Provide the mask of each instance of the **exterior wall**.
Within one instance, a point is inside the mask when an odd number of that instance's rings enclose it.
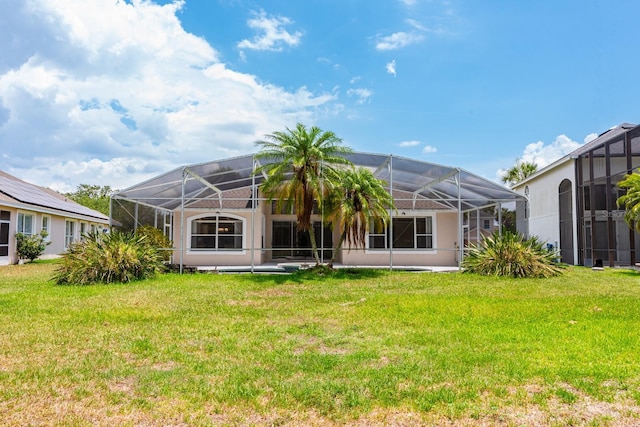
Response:
[[[9,255],[8,259],[4,259],[0,258],[0,265],[13,264],[18,263],[19,259],[17,252],[17,242],[15,237],[17,230],[17,218],[19,213],[21,213],[33,216],[33,233],[36,234],[40,233],[42,229],[42,220],[45,216],[49,218],[49,234],[48,239],[51,243],[47,247],[39,259],[46,259],[55,258],[61,255],[66,250],[65,243],[65,230],[66,220],[68,220],[76,222],[75,233],[75,240],[80,239],[80,223],[85,223],[89,228],[92,224],[102,229],[108,228],[105,223],[100,223],[90,219],[78,217],[74,218],[61,215],[52,210],[45,210],[41,211],[30,208],[17,207],[0,205],[0,210],[10,211],[9,238]]]
[[[559,187],[561,182],[566,179],[570,181],[572,190],[573,236],[574,260],[577,260],[577,218],[576,213],[575,174],[574,160],[568,158],[543,174],[524,181],[514,189],[520,194],[525,195],[525,188],[528,188],[528,214],[527,223],[529,236],[536,236],[542,241],[553,245],[556,249],[560,249],[560,236]],[[518,218],[523,219],[523,206],[519,204]]]
[[[252,215],[250,210],[228,210],[217,212],[203,209],[185,211],[184,232],[184,243],[183,264],[187,266],[247,266],[252,264],[251,240],[250,239]],[[243,219],[243,249],[236,251],[224,251],[218,252],[214,251],[190,250],[190,240],[191,220],[207,215],[213,216],[218,215],[223,216],[227,215]],[[258,265],[265,262],[265,254],[262,248],[262,226],[264,214],[256,210],[253,240],[254,249],[253,254],[253,265]],[[180,255],[181,214],[178,209],[174,214],[173,238],[175,250],[173,257],[173,263],[179,263]]]
[[[434,213],[434,250],[409,251],[393,250],[393,265],[404,266],[457,266],[457,253],[455,249],[458,239],[458,212]],[[341,262],[345,265],[354,265],[384,266],[389,265],[390,255],[389,250],[374,250],[364,249],[348,251],[345,247],[341,255]],[[417,216],[424,216],[424,211],[422,214]]]
[[[188,266],[247,266],[252,264],[251,253],[251,210],[230,210],[215,212],[208,210],[186,210],[184,224],[184,244],[183,265]],[[429,213],[434,216],[434,250],[409,251],[393,250],[393,265],[416,266],[457,266],[457,253],[455,249],[458,238],[458,230],[457,226],[458,216],[456,212]],[[232,216],[243,219],[243,250],[222,252],[189,250],[190,232],[190,224],[193,219],[208,215]],[[271,261],[272,221],[295,221],[295,215],[272,215],[264,210],[271,208],[265,202],[255,214],[255,226],[253,238],[254,250],[253,264],[258,265]],[[345,265],[360,265],[383,266],[389,265],[389,251],[361,249],[349,251],[349,247],[344,247],[335,260]],[[176,250],[173,256],[173,263],[179,263],[181,218],[179,209],[174,214],[173,239]],[[332,232],[334,247],[338,238],[338,229]],[[316,215],[312,219],[320,222],[320,217]],[[422,212],[419,216],[424,216],[426,212]],[[321,236],[316,236],[319,243]],[[323,261],[328,262],[328,256]]]

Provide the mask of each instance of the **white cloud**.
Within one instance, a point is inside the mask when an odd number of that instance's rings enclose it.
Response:
[[[395,77],[397,76],[396,69],[396,62],[397,61],[393,60],[392,61],[386,64],[386,69],[387,73],[391,74]]]
[[[220,62],[217,51],[204,40],[184,31],[176,15],[183,3],[177,2],[161,6],[148,1],[116,2],[96,0],[11,0],[21,7],[7,7],[0,22],[8,34],[0,39],[0,126],[0,169],[37,184],[67,190],[81,183],[107,185],[122,188],[180,165],[247,153],[254,150],[254,142],[265,134],[297,122],[315,122],[314,117],[336,108],[337,93],[314,94],[304,87],[292,91],[261,82],[253,75],[236,72]]]
[[[596,133],[590,133],[583,140],[585,144],[597,138],[598,136],[598,134]]]
[[[358,88],[354,89],[349,89],[346,94],[350,97],[354,97],[354,95],[357,99],[356,103],[359,104],[363,104],[369,100],[369,98],[374,94],[371,90],[363,88]]]
[[[404,141],[399,143],[398,146],[403,148],[417,146],[421,144],[421,142],[417,140],[410,140],[408,141]]]
[[[292,34],[287,31],[283,27],[292,23],[291,19],[284,17],[279,17],[269,16],[263,11],[258,12],[254,12],[254,17],[248,20],[247,25],[259,33],[251,40],[245,39],[237,43],[237,47],[241,49],[279,51],[283,50],[283,46],[297,46],[300,42],[302,36],[302,32],[297,31]]]
[[[537,164],[538,168],[542,168],[550,164],[573,151],[582,145],[582,144],[572,140],[565,135],[560,135],[550,144],[546,144],[542,141],[528,144],[524,150],[521,160]]]
[[[405,32],[397,32],[388,36],[380,37],[376,45],[376,49],[382,51],[392,50],[396,50],[412,44],[417,43],[424,40],[424,35],[414,32],[409,33]]]
[[[437,152],[437,148],[429,145],[427,145],[422,149],[423,154],[428,154],[435,153]]]

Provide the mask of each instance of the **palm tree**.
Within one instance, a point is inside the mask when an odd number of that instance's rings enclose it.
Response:
[[[625,210],[624,220],[632,229],[634,228],[638,231],[640,231],[640,173],[633,173],[625,176],[623,180],[618,183],[618,187],[626,189],[626,193],[617,199],[617,206],[624,206]]]
[[[255,171],[260,173],[265,172],[267,177],[261,186],[261,191],[271,201],[276,200],[277,209],[294,208],[297,219],[297,231],[308,232],[312,248],[312,252],[317,264],[320,263],[314,231],[311,221],[314,204],[321,208],[323,188],[330,188],[332,183],[322,178],[334,176],[335,166],[352,164],[344,155],[351,152],[350,148],[342,145],[342,140],[333,133],[314,126],[309,129],[299,122],[294,129],[286,128],[286,132],[276,132],[266,135],[264,139],[256,142],[262,149],[255,157],[268,161]]]
[[[523,180],[531,175],[537,171],[537,164],[530,162],[523,161],[517,160],[514,166],[507,170],[505,174],[502,178],[502,183],[515,184]]]
[[[340,235],[338,242],[335,248],[329,265],[333,266],[336,257],[345,240],[350,248],[364,247],[366,236],[372,224],[378,230],[385,228],[390,220],[389,209],[395,209],[393,198],[384,187],[385,182],[375,177],[371,171],[363,167],[356,169],[337,170],[337,179],[331,180],[336,183],[327,199],[326,210],[333,225],[339,227]]]

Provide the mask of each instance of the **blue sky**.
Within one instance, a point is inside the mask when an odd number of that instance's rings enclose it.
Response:
[[[634,100],[639,83],[637,43],[640,39],[640,2],[629,0],[582,0],[520,2],[455,0],[390,0],[373,2],[350,0],[284,1],[208,0],[156,1],[72,0],[0,0],[3,12],[0,23],[0,168],[25,180],[67,192],[81,183],[126,187],[181,165],[254,152],[254,142],[265,134],[300,122],[336,132],[354,150],[393,154],[462,168],[497,181],[502,170],[521,158],[545,165],[621,122],[640,123],[640,105]]]

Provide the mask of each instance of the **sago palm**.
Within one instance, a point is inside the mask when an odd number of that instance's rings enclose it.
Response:
[[[313,253],[316,263],[320,263],[314,231],[312,226],[311,217],[315,203],[320,207],[322,203],[322,194],[324,186],[331,187],[332,183],[322,178],[334,176],[335,166],[352,164],[344,155],[351,152],[333,132],[323,130],[314,126],[308,129],[299,122],[294,129],[286,128],[286,132],[274,132],[256,143],[261,148],[256,158],[266,161],[256,172],[266,172],[266,177],[261,186],[261,191],[270,201],[275,200],[278,209],[294,207],[298,231],[309,233]]]
[[[334,250],[330,265],[332,265],[338,252],[345,241],[350,248],[364,247],[366,242],[366,236],[372,224],[377,230],[385,228],[390,220],[389,209],[395,209],[392,197],[385,188],[385,182],[375,177],[371,171],[365,168],[347,169],[337,171],[336,179],[331,180],[336,183],[328,197],[326,211],[334,227],[338,227],[340,234],[338,242]]]

